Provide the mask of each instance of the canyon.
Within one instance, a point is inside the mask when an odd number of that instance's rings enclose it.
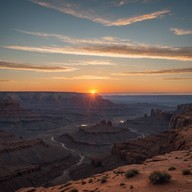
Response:
[[[182,104],[177,107],[143,103],[139,104],[116,104],[98,95],[94,95],[74,93],[66,93],[18,92],[4,92],[0,94],[0,190],[6,192],[10,192],[18,190],[23,187],[34,187],[30,189],[21,189],[24,190],[38,191],[40,188],[33,188],[41,186],[42,190],[48,190],[52,189],[57,191],[60,185],[64,186],[68,182],[74,181],[66,191],[70,191],[72,186],[79,182],[78,180],[92,178],[95,174],[104,175],[111,170],[111,172],[119,167],[135,164],[142,167],[147,163],[156,162],[156,156],[170,154],[174,151],[178,153],[185,151],[189,151],[192,146],[190,138],[192,133],[191,122],[192,124],[192,104]],[[83,188],[78,185],[79,190]]]

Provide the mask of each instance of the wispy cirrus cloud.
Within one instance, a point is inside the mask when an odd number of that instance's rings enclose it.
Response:
[[[76,70],[76,68],[67,67],[57,66],[42,66],[42,65],[40,66],[28,64],[16,63],[12,62],[0,61],[0,69],[4,69],[17,70],[32,71],[47,72],[67,72]]]
[[[51,64],[58,65],[63,65],[78,66],[95,66],[93,65],[98,66],[111,66],[116,65],[115,63],[109,60],[75,60],[71,61],[66,62],[68,63],[56,62],[51,62]]]
[[[128,3],[147,3],[157,1],[161,1],[159,0],[116,0],[112,3],[117,6],[122,6]]]
[[[52,9],[56,10],[60,12],[74,16],[79,18],[91,20],[91,21],[99,23],[106,24],[109,22],[107,19],[103,18],[96,14],[94,10],[92,9],[85,9],[81,7],[81,4],[75,3],[71,3],[70,1],[64,0],[57,0],[50,2],[47,0],[32,0],[30,1],[41,6]]]
[[[23,51],[26,51],[42,53],[53,53],[51,54],[57,53],[62,54],[83,55],[93,56],[108,57],[131,58],[153,58],[158,59],[179,60],[185,60],[192,61],[192,47],[165,47],[161,46],[139,45],[138,46],[132,45],[134,46],[128,45],[98,45],[93,44],[93,45],[70,46],[59,47],[53,46],[42,46],[38,47],[24,46],[13,45],[5,46],[3,47],[5,48]]]
[[[174,28],[170,28],[171,33],[172,32],[176,35],[192,35],[192,29],[188,29]]]
[[[111,78],[108,76],[103,76],[89,75],[83,75],[81,76],[67,77],[59,77],[61,76],[57,77],[53,77],[52,79],[59,80],[106,80]]]
[[[192,68],[175,68],[173,69],[169,69],[157,70],[141,71],[131,72],[115,73],[113,75],[121,76],[134,75],[159,75],[174,74],[192,74]]]
[[[186,77],[174,77],[172,78],[165,78],[162,80],[183,80],[181,81],[186,80],[192,80],[192,78],[188,77],[184,78]]]
[[[116,6],[121,6],[127,3],[129,0],[117,0],[112,3]],[[131,0],[134,1],[138,1],[136,0]]]
[[[135,16],[136,17],[125,18],[119,19],[115,21],[111,22],[108,24],[106,25],[109,26],[120,26],[129,25],[134,23],[143,21],[148,20],[155,19],[163,16],[168,13],[170,13],[170,10],[161,10],[163,11],[159,11],[147,14]]]
[[[62,34],[53,34],[37,32],[24,31],[24,30],[15,29],[15,31],[25,34],[39,37],[46,38],[55,38],[59,40],[60,41],[72,44],[106,44],[110,44],[108,45],[115,44],[127,44],[131,41],[127,39],[120,39],[116,37],[109,36],[105,36],[100,38],[80,38],[82,39],[78,38],[72,37]]]
[[[0,83],[13,82],[13,80],[7,79],[0,79]]]
[[[71,37],[61,34],[53,34],[36,32],[32,32],[20,30],[17,29],[18,32],[26,34],[40,37],[44,38],[45,37],[56,38],[63,42],[67,42],[69,45],[61,47],[53,46],[40,46],[36,47],[26,46],[22,46],[14,45],[4,46],[4,48],[13,49],[17,50],[44,53],[53,53],[66,54],[81,55],[85,55],[105,57],[110,57],[131,58],[154,58],[158,59],[181,60],[187,60],[192,61],[192,47],[178,47],[158,46],[154,46],[146,44],[132,42],[127,39],[121,39],[116,37],[106,36],[108,37],[95,38],[91,39],[91,38],[82,39]],[[77,61],[75,65],[113,65],[113,63],[106,61],[98,61],[88,60],[86,61]]]
[[[51,2],[48,0],[30,0],[34,3],[44,7],[56,10],[60,12],[74,16],[80,18],[85,19],[98,23],[100,23],[106,26],[118,26],[129,25],[133,23],[139,22],[147,20],[155,19],[163,16],[170,12],[170,10],[163,10],[150,13],[136,16],[132,17],[125,18],[121,18],[116,20],[112,19],[108,19],[108,17],[103,17],[98,14],[92,9],[84,8],[82,4],[75,3],[77,4],[72,3],[69,1],[65,0],[61,1],[62,0],[56,0]],[[128,1],[124,0],[120,0],[118,3],[118,5],[122,5],[126,3]]]

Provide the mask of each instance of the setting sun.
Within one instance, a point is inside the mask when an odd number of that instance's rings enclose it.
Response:
[[[97,90],[93,89],[94,90],[90,90],[91,95],[92,94],[96,94],[97,92]]]

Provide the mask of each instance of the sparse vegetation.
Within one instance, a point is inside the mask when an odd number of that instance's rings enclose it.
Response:
[[[74,188],[69,191],[70,192],[77,192],[79,191],[75,188]]]
[[[133,185],[130,185],[130,189],[133,189],[134,188]]]
[[[125,186],[125,183],[120,183],[120,186]]]
[[[115,170],[114,169],[113,173],[118,175],[119,174],[123,174],[125,172],[123,170],[119,169]]]
[[[135,176],[139,174],[139,171],[136,169],[129,169],[131,170],[127,170],[125,173],[125,177],[127,178],[130,178]]]
[[[171,175],[165,172],[158,171],[154,171],[150,174],[149,178],[150,182],[154,184],[162,184],[169,183],[171,179]]]
[[[190,175],[191,174],[191,170],[189,169],[183,169],[182,172],[183,175]]]
[[[107,182],[107,178],[106,177],[102,177],[100,181],[102,183],[106,183]]]
[[[86,183],[83,179],[81,182],[82,185],[86,184]]]
[[[168,168],[169,171],[176,170],[176,167],[172,166]]]
[[[90,178],[88,181],[88,183],[92,183],[93,181],[94,180]]]

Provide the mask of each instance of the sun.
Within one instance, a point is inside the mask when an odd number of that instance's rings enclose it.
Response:
[[[90,93],[93,95],[97,94],[97,90],[96,89],[92,89],[91,91],[90,89]]]

